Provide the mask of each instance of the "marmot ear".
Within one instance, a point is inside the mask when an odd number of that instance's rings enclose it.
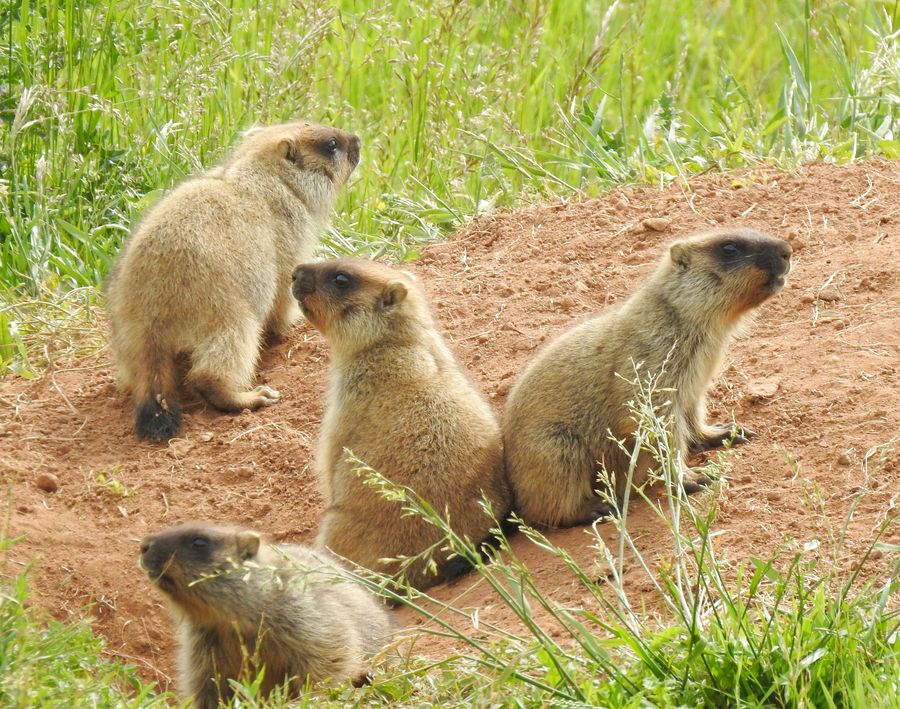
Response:
[[[287,139],[282,139],[279,144],[278,148],[280,156],[289,161],[298,165],[302,164],[302,157],[299,151],[291,140]]]
[[[682,243],[675,243],[670,248],[670,257],[673,263],[682,268],[685,269],[689,266],[690,260],[690,252],[687,246]]]
[[[399,304],[406,298],[408,291],[406,285],[400,281],[392,281],[386,285],[382,293],[380,301],[380,305],[385,308],[394,306]]]
[[[252,531],[242,531],[237,534],[236,540],[238,553],[241,559],[248,559],[254,557],[258,552],[261,540],[260,535]]]

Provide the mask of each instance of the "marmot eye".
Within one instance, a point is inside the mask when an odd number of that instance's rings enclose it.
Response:
[[[343,289],[347,288],[350,284],[350,278],[344,273],[340,272],[334,275],[333,280],[334,284],[339,288]]]
[[[722,243],[720,249],[723,254],[727,256],[734,256],[738,254],[740,250],[739,246],[734,242],[729,242]]]
[[[327,142],[325,146],[326,151],[330,154],[335,154],[338,148],[338,141],[333,138]]]
[[[191,543],[192,547],[197,549],[204,548],[208,545],[208,539],[202,536],[198,536],[193,539]]]

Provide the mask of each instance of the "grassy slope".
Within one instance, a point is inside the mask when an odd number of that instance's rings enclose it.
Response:
[[[135,217],[162,189],[219,157],[239,131],[251,125],[303,116],[357,130],[365,140],[365,160],[344,199],[328,246],[341,251],[387,251],[414,257],[417,244],[493,206],[580,189],[590,193],[629,180],[665,181],[716,165],[744,165],[764,157],[783,162],[821,157],[850,159],[878,149],[897,154],[898,94],[897,4],[855,1],[817,3],[814,10],[799,1],[636,0],[631,2],[466,2],[427,0],[423,3],[302,0],[260,4],[246,0],[205,3],[189,0],[138,2],[10,1],[1,11],[3,97],[0,101],[0,164],[4,196],[0,216],[0,289],[36,293],[43,287],[97,285]]]

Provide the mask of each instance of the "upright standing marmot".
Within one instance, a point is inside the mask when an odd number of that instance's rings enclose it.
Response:
[[[675,438],[680,452],[719,446],[730,437],[731,425],[706,425],[705,394],[733,332],[744,315],[781,289],[790,266],[791,247],[787,242],[750,229],[720,229],[674,242],[650,279],[622,305],[567,331],[539,353],[512,389],[502,419],[507,471],[518,511],[527,522],[553,526],[570,526],[588,522],[613,511],[595,494],[600,466],[615,477],[617,496],[622,497],[630,458],[609,437],[628,440],[637,428],[626,402],[634,397],[634,364],[640,364],[642,375],[664,372],[657,385],[671,402]],[[634,482],[640,484],[654,464],[645,452],[636,467]]]
[[[148,536],[141,543],[141,564],[154,584],[168,596],[180,627],[179,662],[181,689],[201,709],[213,709],[233,695],[228,679],[254,680],[260,669],[266,669],[262,690],[265,694],[288,679],[295,694],[307,683],[328,679],[336,683],[349,679],[358,684],[366,679],[369,657],[382,647],[390,630],[386,611],[373,595],[351,581],[347,573],[326,553],[295,545],[268,545],[254,531],[191,522]]]
[[[292,288],[308,321],[324,334],[332,351],[332,371],[316,460],[327,505],[316,542],[363,566],[393,575],[398,565],[379,563],[380,558],[417,555],[442,538],[439,530],[416,516],[404,515],[400,504],[385,499],[354,472],[354,465],[345,459],[345,448],[394,483],[409,487],[442,514],[447,513],[453,529],[477,543],[488,537],[492,523],[479,504],[483,491],[498,519],[506,516],[511,500],[504,475],[499,427],[487,403],[464,374],[435,327],[424,295],[409,275],[362,259],[342,259],[297,267]],[[444,553],[433,556],[438,566],[437,576],[419,562],[409,569],[405,579],[412,585],[422,589],[452,575],[455,566]]]
[[[276,402],[280,394],[265,385],[251,390],[262,334],[283,335],[300,313],[290,293],[290,275],[296,264],[309,259],[338,191],[359,161],[360,138],[334,128],[300,122],[255,129],[247,132],[233,154],[220,166],[177,187],[148,212],[123,249],[107,285],[113,348],[121,384],[132,393],[137,406],[135,431],[140,437],[163,441],[175,435],[181,423],[178,358],[188,356],[187,382],[215,407],[230,412],[259,408]]]

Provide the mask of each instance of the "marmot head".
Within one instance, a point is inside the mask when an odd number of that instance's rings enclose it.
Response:
[[[292,122],[283,124],[253,128],[246,132],[225,167],[225,173],[247,162],[257,165],[263,162],[296,190],[310,207],[314,208],[324,196],[316,193],[323,192],[335,194],[349,177],[359,162],[361,143],[359,137],[339,129],[307,122]]]
[[[792,248],[788,242],[756,230],[745,228],[709,230],[672,243],[661,267],[668,285],[667,291],[671,300],[684,313],[691,312],[702,317],[719,316],[729,322],[735,320],[782,289],[791,266]]]
[[[148,574],[151,581],[196,622],[214,624],[222,615],[213,611],[240,599],[240,589],[234,589],[235,582],[245,573],[244,564],[249,561],[260,561],[262,539],[259,534],[250,530],[199,523],[185,523],[145,537],[140,544],[140,565]]]
[[[426,301],[411,274],[363,259],[344,258],[297,266],[294,272],[292,291],[306,317],[326,338],[335,352],[352,354],[383,340],[402,341],[415,336],[422,327],[432,328],[432,321]]]

